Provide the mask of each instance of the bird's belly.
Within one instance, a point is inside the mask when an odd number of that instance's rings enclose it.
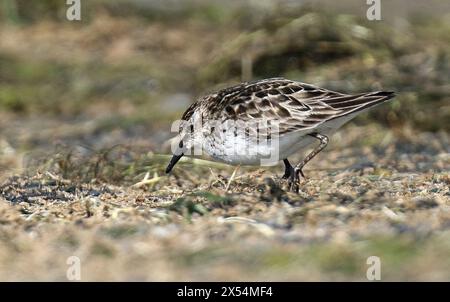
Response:
[[[215,160],[234,165],[249,165],[270,166],[275,165],[281,160],[286,158],[301,149],[316,141],[313,137],[307,136],[306,133],[295,132],[283,135],[275,139],[267,140],[260,142],[250,141],[247,137],[225,135],[220,138],[216,137],[211,137],[205,140],[203,147],[204,151]]]
[[[231,131],[230,135],[225,134],[220,136],[211,136],[204,140],[203,150],[215,160],[227,163],[233,165],[262,165],[260,166],[276,165],[280,159],[277,155],[279,152],[279,146],[272,140],[264,140],[260,142],[257,142],[244,136],[234,136]]]

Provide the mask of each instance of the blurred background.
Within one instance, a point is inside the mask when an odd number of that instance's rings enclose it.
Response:
[[[355,248],[316,248],[302,250],[304,262],[298,263],[297,247],[286,247],[278,241],[263,256],[260,247],[236,251],[230,246],[216,250],[199,239],[232,238],[231,242],[240,242],[242,233],[216,229],[215,215],[251,215],[255,211],[253,218],[267,217],[268,225],[302,226],[298,240],[287,226],[285,241],[308,242],[325,238],[354,238],[347,229],[337,232],[347,217],[355,217],[355,232],[385,231],[395,235],[386,241],[373,241],[378,252],[386,251],[392,262],[402,266],[405,255],[420,265],[402,271],[392,265],[392,278],[446,279],[449,271],[440,263],[426,261],[448,256],[449,246],[435,247],[447,241],[434,237],[422,259],[416,262],[417,236],[422,236],[426,219],[432,219],[430,230],[449,228],[448,211],[418,214],[404,223],[389,211],[401,206],[392,203],[387,210],[378,205],[397,180],[414,179],[414,183],[401,185],[407,201],[421,192],[435,195],[435,205],[448,203],[450,103],[450,2],[409,0],[381,1],[381,21],[369,21],[366,17],[368,6],[365,0],[318,1],[268,0],[229,1],[211,0],[81,0],[81,21],[70,21],[65,17],[68,6],[64,0],[0,0],[0,164],[1,198],[18,208],[0,207],[0,264],[11,265],[0,277],[40,279],[39,272],[48,271],[47,279],[64,279],[64,275],[52,265],[63,251],[84,250],[83,242],[93,242],[91,272],[94,279],[145,279],[158,280],[223,278],[298,279],[351,278],[359,268]],[[324,183],[335,176],[334,168],[343,171],[356,162],[354,177],[392,177],[387,184],[381,182],[369,199],[374,212],[360,220],[358,199],[351,194],[368,186],[357,182],[347,195],[319,195],[312,204],[328,201],[326,212],[307,210],[309,197],[291,197],[291,204],[300,203],[298,214],[281,215],[288,205],[266,205],[254,191],[250,197],[241,192],[237,199],[252,206],[235,206],[224,194],[222,185],[212,185],[214,195],[185,196],[179,191],[204,185],[210,168],[223,169],[226,176],[233,172],[222,166],[188,166],[175,172],[176,183],[160,177],[168,158],[156,155],[170,152],[166,141],[171,137],[170,126],[198,96],[244,81],[280,76],[347,93],[356,93],[381,89],[395,91],[398,96],[394,100],[358,117],[332,139],[327,157],[332,160],[312,163],[313,179],[320,179],[317,174],[324,173]],[[132,254],[158,271],[158,275],[140,275],[128,269],[133,261],[128,251],[132,241]],[[202,229],[201,224],[182,224],[178,214],[203,215],[206,209],[216,213],[201,221],[213,224]],[[117,255],[120,274],[96,270],[97,255],[107,263]],[[225,264],[210,274],[202,266],[205,261],[214,267],[216,258],[242,264],[242,269]],[[197,275],[170,269],[171,256],[181,260],[181,267],[197,266]],[[148,171],[154,182],[144,189],[130,190],[129,186],[141,180]],[[111,203],[95,212],[96,203],[80,198],[84,193]],[[180,256],[168,243],[171,238],[189,251]],[[116,209],[130,207],[135,216],[122,219]],[[259,188],[259,177],[236,189]],[[319,263],[316,273],[298,268],[311,263]],[[332,224],[319,219],[327,213],[337,219]],[[409,231],[415,235],[404,241],[395,236]],[[388,226],[374,224],[375,217],[384,217]],[[150,256],[159,251],[162,262],[154,263]],[[69,221],[69,230],[50,225]],[[366,217],[374,229],[358,226]],[[370,160],[375,169],[367,171],[364,160]],[[259,260],[270,269],[259,271]],[[131,226],[116,226],[123,221],[132,221]],[[315,227],[328,225],[330,229],[318,231]],[[338,264],[328,259],[343,259],[344,263]],[[44,262],[29,263],[34,259],[48,259]],[[434,274],[433,268],[442,269],[441,274]],[[195,240],[185,234],[198,234]],[[242,255],[236,261],[229,255]],[[197,208],[198,199],[205,207]],[[261,225],[261,232],[270,232]]]
[[[102,133],[121,132],[124,138],[150,136],[157,145],[168,137],[169,124],[198,96],[241,81],[279,76],[314,84],[333,90],[351,93],[381,89],[397,91],[397,100],[357,119],[356,123],[376,122],[387,127],[409,126],[418,131],[450,131],[449,79],[450,71],[450,28],[449,5],[448,1],[386,1],[382,3],[381,21],[370,21],[365,17],[368,6],[364,1],[251,1],[153,0],[81,1],[81,21],[67,21],[66,16],[67,5],[61,0],[30,1],[2,0],[0,10],[0,83],[1,135],[12,148],[28,148],[49,143],[49,138],[96,144],[98,140],[107,140]]]

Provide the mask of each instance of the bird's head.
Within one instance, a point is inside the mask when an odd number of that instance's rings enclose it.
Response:
[[[194,124],[190,121],[180,120],[178,127],[178,134],[172,140],[171,146],[171,150],[173,155],[166,169],[165,173],[170,173],[173,168],[180,159],[184,156],[193,156],[195,150],[198,146],[196,137],[198,136],[198,132],[196,133],[194,128]]]

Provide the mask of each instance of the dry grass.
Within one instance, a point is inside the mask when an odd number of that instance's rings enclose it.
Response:
[[[349,135],[345,138],[336,137],[335,143],[305,170],[308,178],[302,185],[300,194],[286,193],[277,176],[282,169],[256,170],[242,167],[229,184],[234,168],[209,167],[205,161],[187,161],[180,163],[171,177],[160,175],[167,156],[148,155],[143,159],[129,161],[155,172],[146,176],[148,181],[135,186],[145,173],[129,175],[129,163],[115,159],[112,163],[103,153],[98,156],[106,162],[104,166],[93,156],[78,159],[65,157],[65,164],[58,161],[33,175],[10,178],[0,188],[2,200],[1,215],[0,280],[65,280],[66,257],[77,255],[81,260],[84,280],[365,280],[366,257],[373,255],[380,256],[383,266],[383,280],[448,280],[450,276],[448,263],[450,211],[448,136],[427,134],[406,143],[396,145],[387,138],[386,147],[370,148],[360,146],[360,138],[374,129],[348,127]],[[91,177],[94,167],[98,167],[96,179]],[[437,143],[433,146],[422,142],[430,139]]]
[[[395,20],[386,15],[386,22],[367,22],[356,16],[334,14],[313,8],[270,9],[224,8],[217,3],[194,8],[186,4],[177,11],[134,8],[123,1],[115,6],[108,1],[90,1],[85,21],[75,25],[60,19],[60,1],[39,1],[27,10],[0,17],[0,134],[0,280],[66,280],[67,258],[73,255],[81,258],[82,280],[366,280],[366,258],[373,255],[381,257],[383,280],[450,280],[450,183],[449,88],[449,25],[445,18],[418,17],[402,20],[402,26],[392,26]],[[256,77],[283,76],[321,85],[329,89],[356,92],[373,89],[392,89],[398,93],[396,100],[362,116],[332,137],[331,144],[306,167],[300,194],[288,193],[279,179],[283,167],[238,169],[203,160],[181,160],[170,177],[163,173],[168,157],[169,126],[198,94],[235,82],[252,74]],[[36,16],[45,9],[50,16],[42,21]]]

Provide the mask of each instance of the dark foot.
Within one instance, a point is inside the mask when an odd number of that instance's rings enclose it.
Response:
[[[300,182],[300,174],[304,179],[305,177],[301,169],[294,169],[291,174],[289,180],[288,185],[288,189],[293,192],[297,193],[299,192]]]
[[[299,192],[300,179],[299,178],[299,173],[295,173],[295,171],[293,171],[293,172],[290,176],[288,184],[288,190],[292,192],[297,193]]]
[[[301,168],[295,168],[289,163],[288,159],[284,159],[283,161],[285,165],[285,172],[283,176],[282,177],[283,180],[288,180],[288,190],[294,192],[299,193],[300,175],[304,178],[305,178]]]
[[[289,179],[292,174],[293,174],[295,169],[293,168],[289,171],[285,171],[285,173],[282,177],[282,179]],[[300,169],[298,173],[304,178],[306,178],[303,172],[302,173],[302,169],[301,171]]]

